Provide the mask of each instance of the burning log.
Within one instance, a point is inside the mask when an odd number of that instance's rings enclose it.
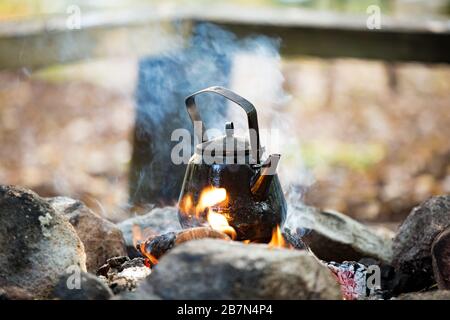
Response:
[[[225,240],[230,240],[230,237],[224,233],[213,229],[208,227],[197,227],[179,232],[176,237],[175,242],[176,245],[185,242],[192,240],[207,238],[213,238]]]
[[[178,211],[176,207],[167,206],[162,208],[155,208],[146,214],[133,217],[116,224],[122,232],[126,242],[127,252],[129,257],[132,258],[141,256],[139,252],[136,249],[137,243],[143,241],[152,235],[158,235],[179,230],[182,229],[178,219]]]
[[[198,227],[174,232],[170,232],[162,235],[152,236],[137,245],[137,249],[143,256],[147,258],[151,266],[156,265],[160,257],[175,246],[188,241],[193,240],[208,238],[227,240],[231,240],[231,238],[226,234],[208,227]]]

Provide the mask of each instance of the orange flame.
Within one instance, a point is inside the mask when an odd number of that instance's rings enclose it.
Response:
[[[182,212],[193,215],[198,218],[207,211],[206,220],[211,228],[229,235],[232,239],[236,239],[236,232],[234,228],[230,226],[225,215],[216,211],[213,207],[219,204],[226,205],[227,197],[227,193],[225,188],[206,187],[201,193],[197,205],[194,205],[191,195],[186,195],[180,203],[180,208]]]
[[[211,187],[213,188],[208,188],[202,191],[202,192],[199,199],[198,209],[200,210],[204,210],[204,209],[215,205],[225,201],[227,198],[227,194],[225,189],[223,188],[217,188]]]
[[[179,207],[182,212],[189,214],[191,214],[192,208],[194,207],[192,197],[189,195],[187,195],[183,197],[183,198],[180,202]]]
[[[158,264],[158,259],[149,253],[147,251],[145,248],[145,242],[141,242],[139,245],[140,250],[139,251],[144,255],[147,260],[145,263],[147,266],[148,267],[152,267]]]
[[[291,248],[291,247],[285,240],[281,232],[279,225],[277,225],[275,229],[274,227],[272,234],[272,238],[270,242],[268,243],[269,247],[274,247]]]
[[[195,205],[191,195],[187,193],[180,202],[179,206],[181,211],[186,214],[200,218],[205,211],[205,209],[225,201],[227,198],[226,190],[224,188],[220,188],[208,187],[203,190],[200,195],[197,205]]]
[[[135,224],[132,226],[132,237],[134,247],[137,248],[146,259],[144,263],[148,266],[146,267],[151,267],[157,264],[158,260],[152,255],[146,251],[145,246],[145,241],[141,241],[144,239],[141,228],[139,225]]]
[[[236,239],[237,234],[234,228],[230,226],[225,216],[210,209],[208,212],[207,218],[208,222],[211,227],[212,228],[218,231],[220,231],[226,234],[232,238],[233,240]]]

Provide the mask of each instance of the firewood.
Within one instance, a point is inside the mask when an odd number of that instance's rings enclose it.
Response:
[[[231,238],[226,234],[208,227],[196,227],[175,232],[171,232],[156,236],[151,236],[137,245],[137,250],[143,255],[151,260],[154,259],[158,259],[165,253],[175,246],[188,241],[193,240],[207,238],[213,238],[225,240],[231,240]],[[153,264],[156,264],[152,261]]]
[[[231,240],[229,236],[224,233],[221,232],[208,227],[198,227],[194,228],[188,229],[182,231],[177,234],[175,242],[176,245],[187,241],[192,240],[207,238],[214,238],[226,240]]]

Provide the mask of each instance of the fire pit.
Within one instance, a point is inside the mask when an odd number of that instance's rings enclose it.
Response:
[[[146,214],[115,224],[94,213],[80,201],[62,197],[44,199],[28,189],[0,185],[0,298],[7,299],[184,299],[386,299],[412,291],[431,291],[437,285],[442,291],[435,296],[446,297],[448,286],[448,243],[450,224],[450,198],[446,196],[432,198],[413,211],[395,235],[384,236],[340,213],[306,206],[300,202],[291,200],[286,203],[276,171],[280,155],[274,153],[262,162],[256,110],[249,102],[224,88],[212,87],[201,91],[187,98],[186,103],[193,122],[200,120],[193,98],[200,93],[213,92],[237,103],[247,112],[250,140],[234,135],[234,124],[226,123],[224,136],[211,140],[202,134],[198,136],[200,142],[188,165],[177,207],[157,208]]]
[[[189,161],[179,199],[178,214],[180,222],[185,231],[150,237],[136,247],[146,257],[149,265],[154,265],[162,254],[174,246],[188,240],[204,238],[217,238],[248,242],[285,244],[279,227],[286,215],[286,203],[276,170],[280,158],[280,154],[272,154],[265,161],[261,162],[262,149],[260,143],[258,122],[256,109],[250,102],[226,88],[215,86],[196,92],[186,98],[186,105],[194,127],[197,122],[201,123],[201,132],[196,134],[200,143],[196,146],[194,154]],[[203,93],[214,93],[226,98],[243,108],[247,116],[250,140],[234,135],[234,124],[228,121],[225,126],[225,135],[208,141],[194,98]]]

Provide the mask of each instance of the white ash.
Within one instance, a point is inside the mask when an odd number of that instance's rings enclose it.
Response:
[[[131,260],[127,257],[115,257],[108,260],[106,264],[97,271],[99,278],[105,282],[110,287],[114,294],[117,294],[124,291],[133,291],[137,288],[138,283],[147,277],[151,274],[151,269],[144,265],[144,258],[135,258]]]
[[[143,267],[132,267],[125,269],[117,274],[117,277],[123,277],[134,281],[138,281],[143,279],[150,275],[151,273],[151,269],[145,266]]]

